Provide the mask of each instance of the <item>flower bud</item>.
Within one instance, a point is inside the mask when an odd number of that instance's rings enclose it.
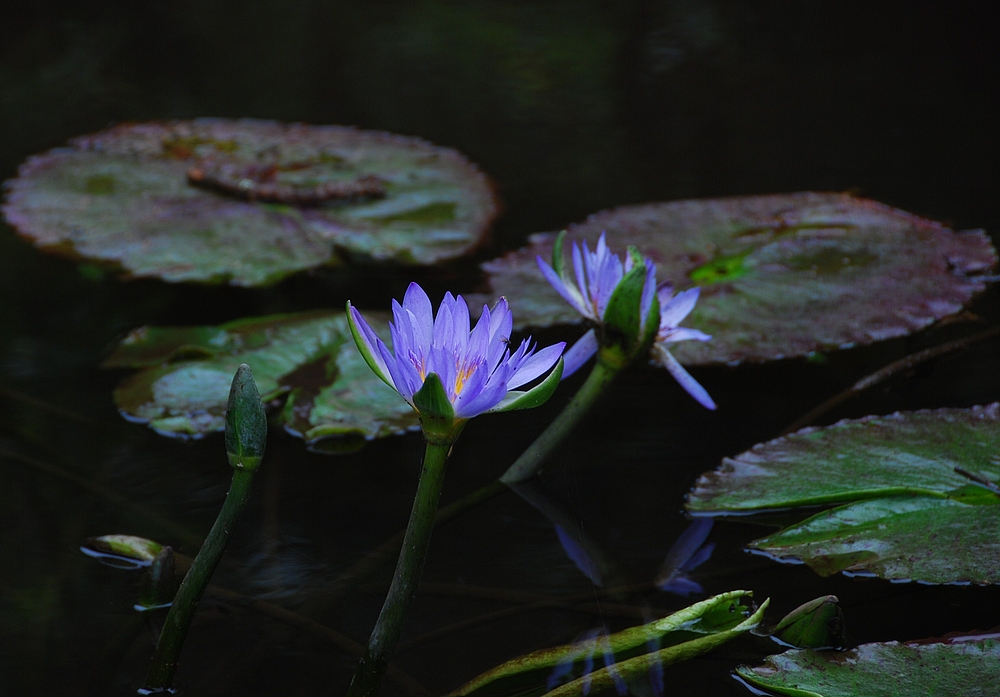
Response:
[[[267,420],[263,404],[249,366],[242,363],[237,370],[231,385],[225,421],[225,444],[230,465],[235,468],[254,471],[259,465],[264,453],[267,434]]]

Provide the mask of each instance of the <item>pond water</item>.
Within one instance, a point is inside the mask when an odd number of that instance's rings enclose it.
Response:
[[[505,206],[491,243],[477,258],[435,270],[373,269],[315,272],[256,290],[115,280],[93,268],[42,254],[0,226],[0,695],[127,695],[140,685],[155,641],[155,623],[132,610],[143,575],[103,566],[78,551],[87,537],[120,532],[150,537],[193,555],[219,509],[230,479],[221,436],[190,443],[164,438],[117,415],[110,392],[124,374],[97,367],[124,333],[143,324],[217,324],[244,316],[330,307],[384,308],[416,278],[436,300],[445,291],[482,291],[476,262],[520,246],[531,232],[559,228],[606,207],[648,201],[803,190],[851,191],[965,229],[1000,230],[1000,202],[990,184],[1000,151],[991,100],[1000,69],[989,4],[883,6],[774,3],[762,7],[717,1],[525,3],[373,2],[356,6],[294,0],[82,7],[70,2],[20,3],[0,28],[0,179],[12,177],[23,158],[118,121],[219,116],[349,124],[419,136],[464,152],[493,178]],[[342,694],[355,662],[336,648],[329,628],[363,643],[381,606],[392,565],[337,599],[329,590],[360,557],[406,524],[423,446],[419,434],[384,439],[346,456],[309,453],[300,441],[274,428],[249,507],[194,622],[177,677],[192,695]],[[818,360],[693,370],[721,408],[702,410],[662,370],[638,366],[625,373],[544,468],[543,483],[579,528],[615,560],[617,586],[649,583],[688,521],[681,512],[685,494],[702,471],[780,432],[809,409],[893,359],[1000,321],[1000,293],[994,287],[974,300],[964,321]],[[614,631],[683,608],[694,599],[648,589],[608,594],[595,586],[564,552],[550,521],[508,491],[435,532],[422,584],[394,664],[433,694],[443,694],[503,660],[602,628]],[[691,574],[707,594],[750,588],[758,601],[771,596],[774,618],[819,595],[840,597],[852,643],[913,639],[1000,625],[997,588],[931,586],[832,576],[746,554],[743,546],[769,528],[728,520],[714,525],[712,557]],[[996,338],[913,372],[823,415],[822,422],[900,410],[990,403],[1000,396]],[[467,428],[453,454],[443,495],[445,503],[490,482],[543,430],[582,381],[581,374],[538,410],[479,418]],[[777,648],[767,640],[747,636],[666,673],[671,694],[749,695],[729,674],[740,663],[756,664]],[[576,338],[576,329],[537,332],[542,343]]]

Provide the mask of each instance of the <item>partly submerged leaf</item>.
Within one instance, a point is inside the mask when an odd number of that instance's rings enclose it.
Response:
[[[823,428],[808,428],[791,435],[759,444],[734,458],[726,458],[716,471],[701,475],[689,497],[687,508],[696,513],[748,512],[762,509],[849,502],[869,498],[914,494],[942,497],[969,484],[969,480],[954,470],[957,466],[995,481],[1000,480],[1000,404],[983,407],[907,412],[843,421]]]
[[[842,504],[777,533],[751,543],[751,548],[778,557],[799,558],[824,576],[841,571],[872,574],[894,580],[910,579],[933,583],[1000,583],[1000,497],[987,486],[973,483],[963,471],[984,482],[1000,482],[1000,404],[968,409],[943,409],[845,421],[823,428],[812,428],[759,445],[733,459],[726,459],[717,471],[702,476],[689,496],[688,509],[699,514],[745,513],[819,504]]]
[[[157,556],[165,548],[159,543],[149,539],[136,536],[119,534],[113,534],[88,538],[85,543],[80,549],[86,555],[97,558],[103,561],[114,560],[119,562],[111,564],[132,568],[150,565]]]
[[[684,364],[731,363],[802,355],[904,335],[958,311],[986,282],[974,277],[996,264],[996,253],[986,235],[979,231],[956,233],[939,224],[877,203],[843,194],[801,193],[711,200],[697,200],[624,207],[596,214],[569,229],[569,238],[595,241],[606,230],[609,244],[620,253],[631,244],[656,262],[658,280],[671,280],[676,288],[701,286],[701,299],[684,324],[713,335],[711,342],[687,341],[670,346]],[[537,271],[536,255],[549,260],[555,234],[534,234],[528,247],[484,264],[495,296],[506,295],[519,327],[574,323],[581,319]]]
[[[341,312],[316,311],[239,320],[216,327],[143,328],[132,332],[106,361],[106,367],[139,367],[143,369],[123,381],[114,391],[115,402],[126,418],[143,423],[168,436],[197,437],[224,429],[224,417],[232,375],[242,362],[251,367],[262,398],[266,402],[288,393],[283,415],[287,429],[313,443],[331,436],[373,438],[414,428],[418,420],[409,405],[369,370],[351,338],[346,316]],[[387,318],[374,313],[377,326],[387,326]]]
[[[947,697],[960,694],[964,697],[995,697],[1000,683],[1000,641],[995,637],[936,643],[906,644],[895,642],[864,644],[849,652],[794,650],[769,657],[761,667],[739,667],[736,672],[743,680],[770,693],[798,697]]]
[[[752,594],[748,591],[732,591],[702,601],[659,620],[610,635],[601,636],[572,644],[534,652],[507,662],[488,671],[451,693],[448,697],[520,695],[582,695],[591,689],[612,685],[618,677],[627,680],[663,666],[689,658],[709,650],[753,628],[759,623],[768,602],[764,602],[755,612],[745,603]],[[571,680],[547,694],[546,681],[555,671]],[[580,671],[597,656],[605,656],[605,667],[580,677]]]
[[[457,152],[414,138],[334,126],[312,126],[253,120],[200,119],[189,121],[124,125],[73,140],[70,145],[29,159],[10,183],[3,211],[9,223],[39,247],[120,267],[131,276],[153,276],[169,281],[227,282],[246,287],[271,282],[298,271],[350,259],[386,260],[406,264],[431,264],[465,255],[482,242],[498,209],[486,177]]]
[[[775,557],[801,559],[820,575],[827,576],[842,571],[867,574],[898,581],[914,579],[929,583],[1000,583],[1000,505],[967,505],[953,500],[924,497],[894,497],[860,501],[817,514],[776,534],[752,542],[749,547]]]

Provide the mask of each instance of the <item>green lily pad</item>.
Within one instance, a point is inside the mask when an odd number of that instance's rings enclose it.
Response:
[[[603,231],[618,254],[631,244],[657,263],[657,279],[672,281],[677,289],[701,286],[700,302],[683,324],[712,334],[713,341],[670,344],[671,351],[685,364],[735,363],[746,360],[763,361],[864,344],[907,334],[957,312],[986,282],[975,277],[996,265],[997,256],[987,236],[979,230],[956,233],[939,224],[874,202],[844,194],[799,193],[710,200],[695,200],[624,207],[596,214],[568,228],[569,241],[584,239],[593,245]],[[528,247],[484,264],[494,296],[506,295],[520,327],[580,322],[580,318],[537,272],[536,255],[549,260],[555,233],[533,234]]]
[[[344,312],[317,311],[239,320],[216,327],[141,328],[132,332],[104,363],[104,367],[133,367],[142,369],[124,380],[114,391],[114,400],[125,418],[142,423],[165,435],[196,438],[223,429],[231,376],[241,363],[250,364],[264,403],[288,395],[281,415],[287,429],[313,445],[335,436],[353,443],[418,427],[417,418],[411,407],[368,368],[353,342]],[[373,326],[387,327],[389,316],[372,312]]]
[[[463,256],[483,242],[498,208],[487,178],[458,152],[414,138],[334,126],[311,126],[252,120],[199,119],[190,121],[125,125],[72,140],[69,146],[30,158],[9,183],[3,211],[9,223],[21,234],[43,249],[113,265],[136,277],[158,277],[168,281],[226,282],[244,286],[265,284],[306,269],[357,259],[426,265]]]
[[[614,686],[616,682],[644,676],[667,665],[688,659],[712,649],[754,628],[761,622],[768,600],[755,609],[745,604],[752,594],[748,591],[731,591],[702,601],[661,619],[616,633],[562,646],[537,651],[504,663],[480,675],[446,697],[486,697],[544,695],[551,697],[580,696]],[[547,689],[547,683],[555,674],[565,681],[553,689]],[[586,665],[596,669],[584,674]]]
[[[823,576],[844,571],[895,580],[917,580],[930,583],[1000,583],[1000,463],[1000,403],[982,407],[915,412],[845,421],[827,427],[807,429],[757,446],[734,458],[727,458],[716,471],[702,476],[689,496],[687,508],[695,514],[742,514],[795,507],[840,504],[770,536],[750,542],[750,548],[775,557],[800,559]]]
[[[895,642],[864,644],[849,652],[793,650],[767,658],[764,665],[755,668],[739,667],[736,672],[746,682],[774,694],[802,697],[947,697],[960,694],[964,697],[993,697],[1000,684],[1000,641],[995,637],[935,643],[906,644]]]

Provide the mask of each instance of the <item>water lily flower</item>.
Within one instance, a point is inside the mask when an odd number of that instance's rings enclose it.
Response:
[[[551,266],[538,256],[537,262],[542,274],[562,297],[593,325],[565,354],[563,378],[568,377],[597,353],[604,352],[603,359],[620,363],[631,359],[649,346],[654,361],[666,368],[684,389],[706,408],[716,409],[715,403],[701,385],[676,361],[667,348],[668,343],[687,340],[707,341],[712,337],[697,330],[677,326],[694,307],[699,296],[699,288],[693,288],[674,295],[670,282],[657,286],[654,261],[641,255],[632,247],[623,260],[609,250],[604,232],[600,237],[595,250],[591,252],[585,240],[580,247],[574,242],[571,252],[576,282],[570,279],[563,266],[562,249],[565,231],[556,238]]]
[[[492,308],[486,307],[471,332],[468,305],[462,297],[446,293],[435,317],[429,298],[419,285],[411,282],[401,304],[394,300],[392,305],[394,320],[390,325],[393,349],[389,349],[355,308],[347,303],[348,317],[353,337],[365,360],[378,377],[395,390],[419,413],[425,436],[453,440],[465,421],[480,414],[535,407],[545,402],[555,389],[562,374],[561,356],[566,343],[561,342],[536,351],[529,337],[512,353],[508,343],[514,320],[505,299],[501,298]],[[526,391],[516,390],[551,370],[538,386]]]

